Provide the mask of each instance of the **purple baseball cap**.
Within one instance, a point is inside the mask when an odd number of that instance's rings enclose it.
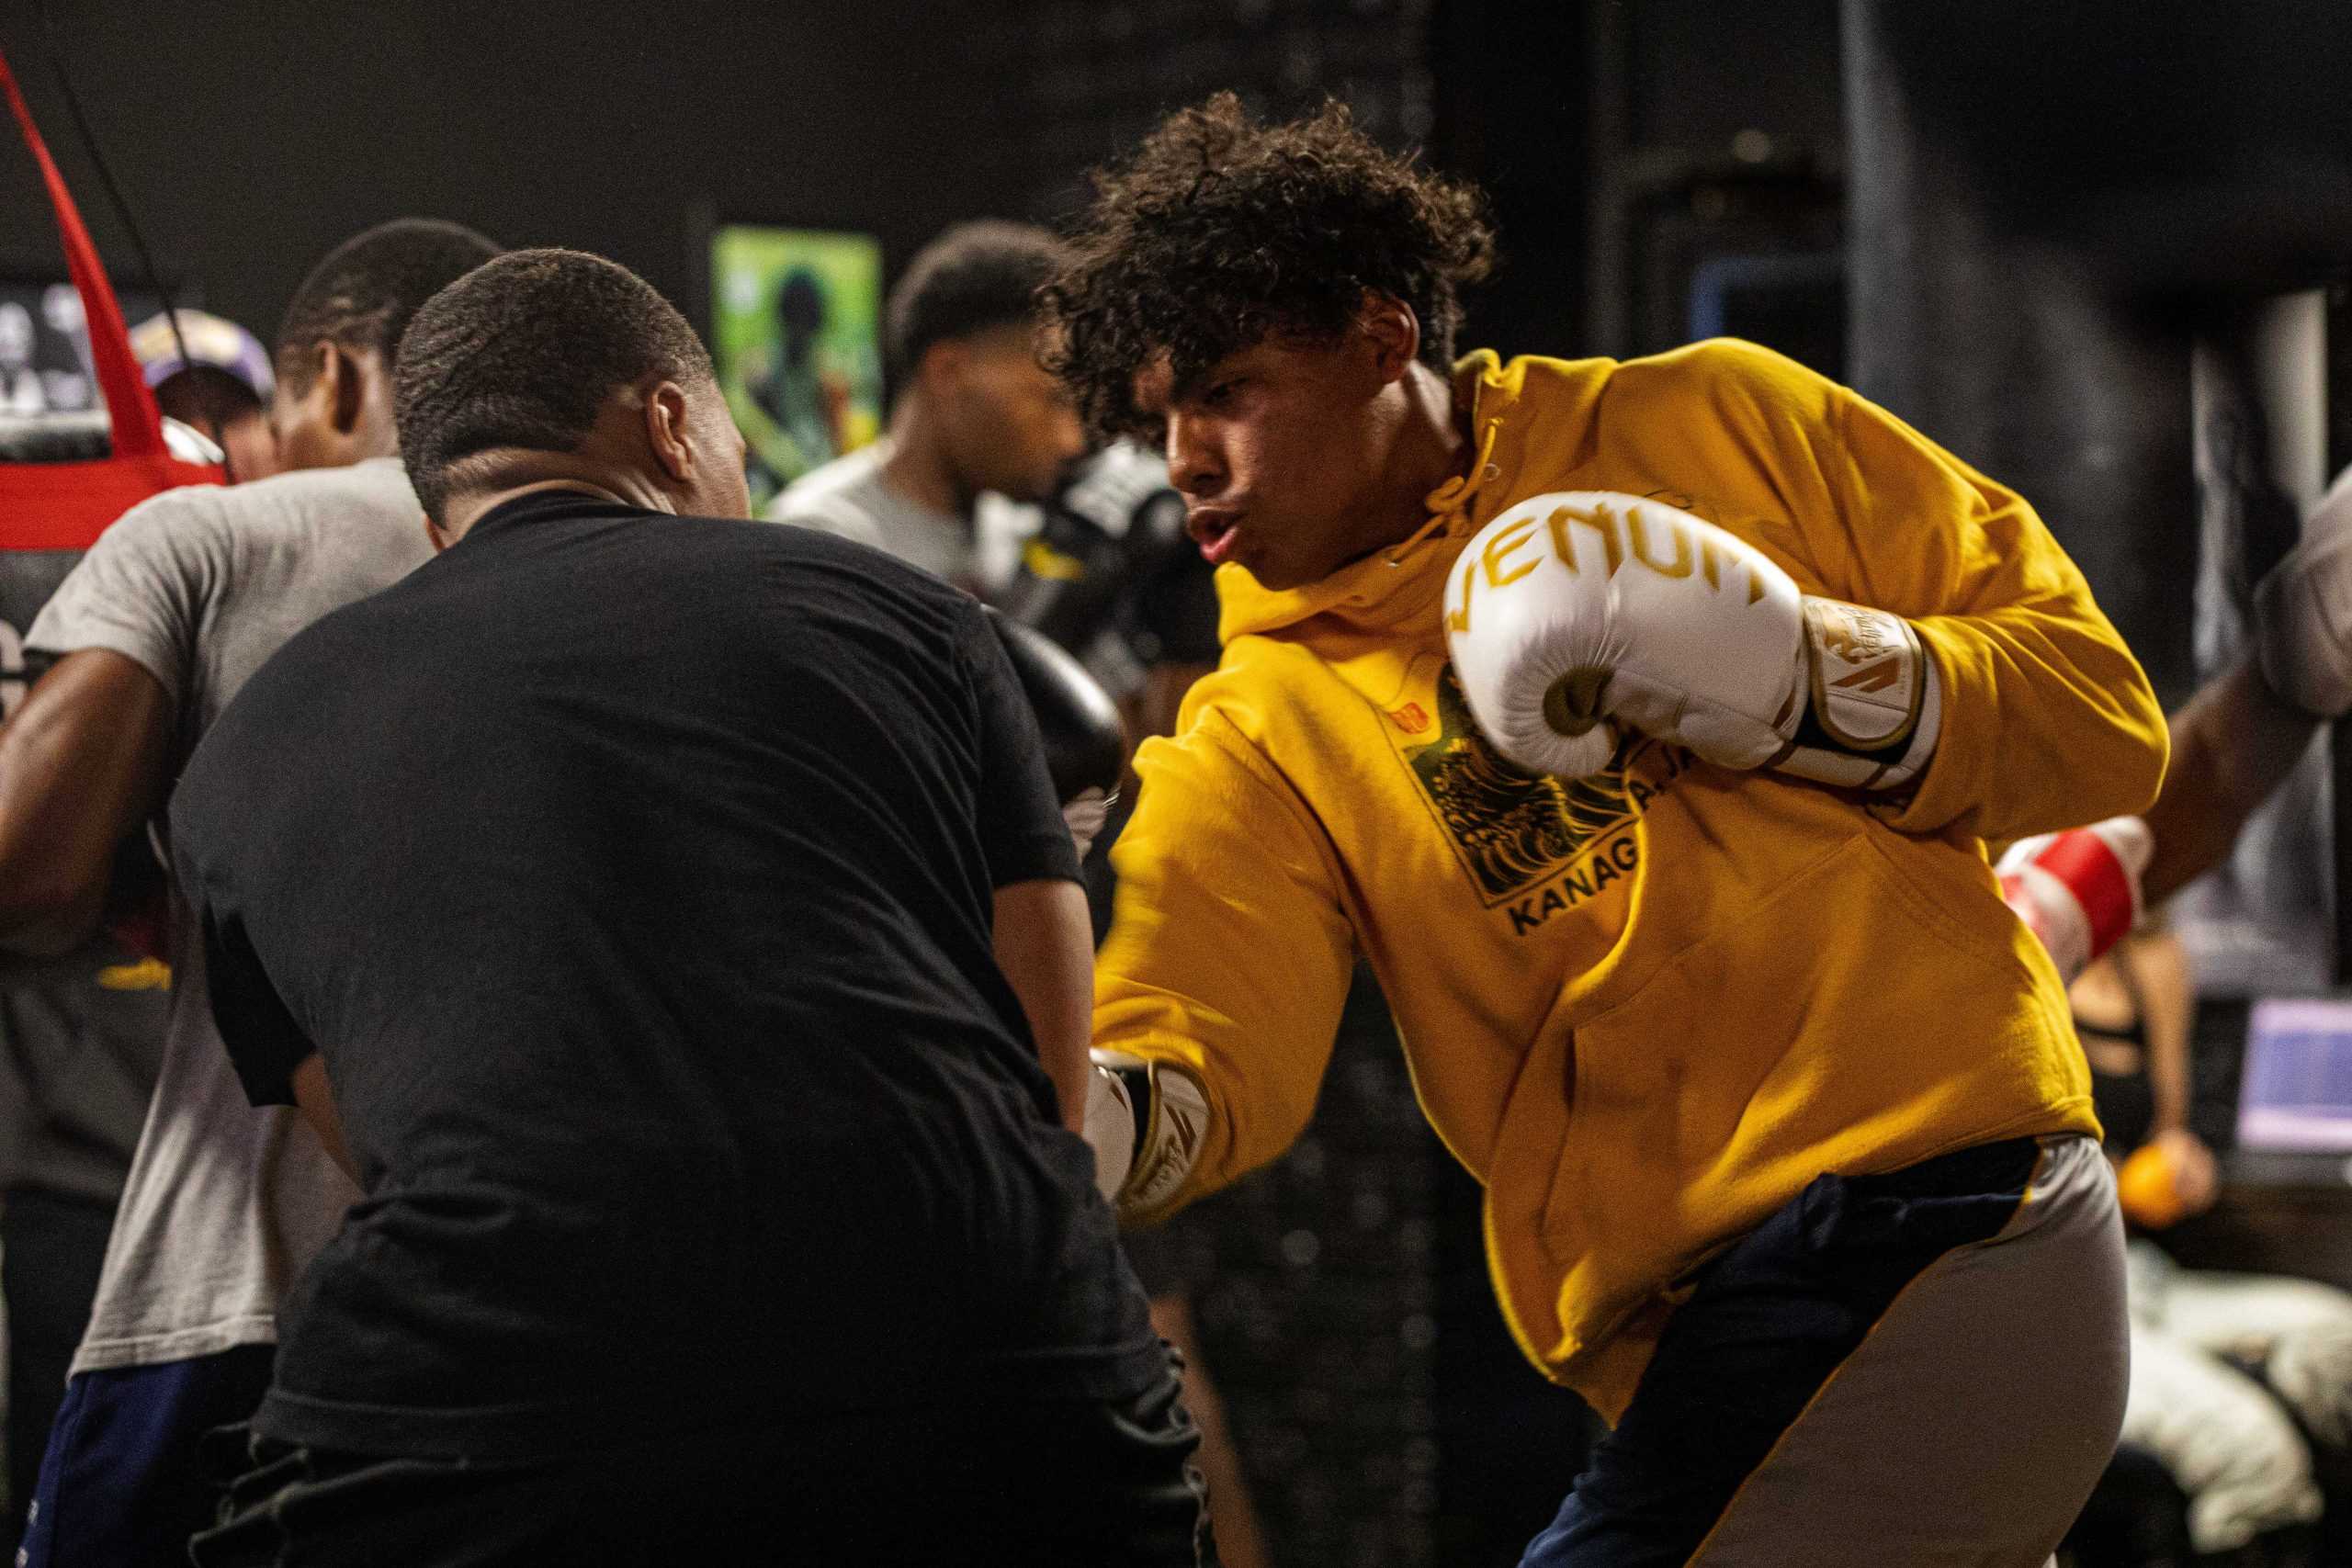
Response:
[[[141,366],[147,386],[154,388],[192,363],[223,371],[249,389],[266,405],[273,394],[275,379],[270,355],[254,334],[229,320],[200,310],[184,308],[176,310],[180,338],[185,340],[188,360],[182,360],[168,313],[160,313],[141,323],[130,333],[131,349]]]

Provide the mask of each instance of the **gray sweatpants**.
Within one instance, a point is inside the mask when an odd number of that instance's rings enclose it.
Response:
[[[1886,1174],[1823,1177],[1700,1270],[1670,1320],[1634,1397],[1549,1527],[1527,1549],[1524,1568],[2041,1568],[2109,1461],[2123,1414],[2128,1359],[2121,1236],[2113,1179],[2096,1142],[2071,1135],[1979,1145]]]
[[[1692,1561],[1694,1568],[2034,1568],[2047,1561],[2106,1466],[2122,1420],[2129,1363],[2121,1229],[2110,1168],[2092,1139],[2048,1139],[2023,1204],[1996,1236],[1945,1253],[1907,1285],[1743,1485]]]

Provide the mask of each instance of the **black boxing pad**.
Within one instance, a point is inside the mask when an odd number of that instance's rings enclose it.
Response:
[[[1156,455],[1119,443],[1091,456],[1073,470],[1062,489],[1043,506],[1040,528],[1024,545],[1012,577],[992,599],[1013,620],[1038,628],[1065,649],[1090,657],[1097,639],[1116,626],[1139,579],[1171,538],[1197,560],[1198,551],[1183,532],[1184,500],[1169,486],[1166,464]]]
[[[1066,805],[1090,788],[1114,793],[1124,770],[1127,747],[1123,721],[1112,698],[1072,655],[1042,633],[988,606],[983,607],[1036,715],[1057,796]]]
[[[1024,543],[1012,577],[995,597],[1003,613],[1016,623],[1035,627],[1064,649],[1083,649],[1107,626],[1128,573],[1128,541],[1107,531],[1099,523],[1056,502],[1045,505],[1039,532]]]

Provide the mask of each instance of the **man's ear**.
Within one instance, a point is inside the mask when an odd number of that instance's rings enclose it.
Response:
[[[334,372],[334,353],[331,345],[322,341],[303,351],[288,353],[287,363],[293,370],[279,377],[273,417],[323,401],[332,409],[334,390],[330,381]],[[291,389],[299,384],[303,389],[298,394]]]
[[[1418,358],[1420,344],[1419,319],[1409,305],[1393,296],[1367,290],[1358,315],[1358,325],[1372,350],[1374,364],[1385,383],[1401,378]]]
[[[663,472],[681,486],[693,483],[703,455],[696,452],[688,431],[688,405],[685,391],[674,382],[663,379],[645,394],[643,415],[645,431],[650,448]]]
[[[367,395],[367,379],[356,356],[341,345],[329,341],[318,344],[320,385],[327,400],[331,426],[338,435],[349,436],[356,430],[362,416]]]
[[[971,349],[968,341],[950,338],[933,343],[922,354],[917,367],[917,380],[939,396],[952,395],[962,381],[971,360]]]

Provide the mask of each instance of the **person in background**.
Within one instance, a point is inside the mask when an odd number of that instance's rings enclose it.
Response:
[[[232,321],[198,310],[180,309],[151,317],[130,332],[131,345],[162,413],[198,430],[223,450],[231,479],[241,483],[266,477],[280,469],[275,434],[268,415],[276,380],[268,351],[253,333]]]
[[[2110,1157],[2120,1166],[2120,1191],[2132,1235],[2127,1249],[2132,1359],[2121,1444],[2154,1456],[2185,1499],[2182,1538],[2199,1554],[2233,1551],[2263,1533],[2312,1522],[2323,1511],[2309,1438],[2339,1451],[2352,1439],[2352,1296],[2314,1280],[2188,1269],[2172,1259],[2154,1236],[2213,1207],[2220,1190],[2215,1156],[2190,1127],[2195,980],[2178,936],[2157,921],[2145,923],[2083,973],[2068,991]]]
[[[191,1545],[198,1563],[1039,1562],[1196,1563],[1200,1506],[1173,1359],[1155,1338],[1080,1137],[1091,950],[1076,863],[1029,698],[980,605],[870,547],[750,522],[741,440],[693,329],[633,273],[581,252],[534,249],[496,260],[435,297],[402,340],[397,380],[401,447],[442,555],[403,582],[311,627],[254,679],[187,769],[172,808],[176,861],[198,910],[221,1036],[254,1103],[297,1104],[368,1194],[305,1275],[221,1524]]]
[[[2138,911],[2155,907],[2224,862],[2256,811],[2287,782],[2324,728],[2352,713],[2352,467],[2346,468],[2311,512],[2296,546],[2262,578],[2255,590],[2249,646],[2167,719],[2171,758],[2159,794],[2145,812],[2024,840],[2012,846],[2000,863],[2005,896],[2069,980],[2130,930]]]
[[[133,952],[112,933],[100,933],[60,958],[0,957],[0,1295],[7,1310],[6,1513],[0,1516],[0,1546],[12,1555],[22,1535],[48,1434],[64,1392],[68,1368],[86,1326],[117,1204],[130,1171],[162,1055],[171,970],[159,959]],[[266,349],[245,329],[201,310],[178,311],[179,341],[162,314],[133,330],[130,342],[162,412],[204,434],[226,453],[232,476],[241,481],[267,476],[278,467],[266,410],[276,383]],[[158,870],[142,838],[124,847],[119,874],[154,878]],[[47,575],[6,597],[38,606],[57,581]],[[37,653],[23,674],[36,680],[52,660]],[[56,570],[44,560],[28,570],[43,574]]]
[[[1038,361],[1035,294],[1061,259],[1058,242],[1042,228],[982,220],[949,229],[917,254],[886,305],[886,356],[898,389],[884,437],[807,473],[768,505],[767,518],[813,527],[870,545],[972,592],[981,588],[973,509],[983,491],[1034,504],[1054,495],[1067,466],[1086,450],[1082,433],[1065,392]]]
[[[1184,692],[1216,664],[1217,608],[1213,574],[1184,531],[1182,497],[1169,485],[1163,458],[1134,443],[1120,441],[1102,446],[1069,467],[1057,492],[1039,506],[1018,506],[986,496],[979,510],[984,596],[1015,619],[1032,625],[1073,652],[1121,705],[1131,734],[1140,739],[1170,731]],[[1011,534],[1010,571],[990,570],[989,558],[999,551],[992,529]]]
[[[21,1537],[49,1431],[64,1393],[70,1362],[86,1327],[117,1206],[128,1177],[160,1063],[169,1001],[170,970],[101,932],[58,959],[0,955],[0,1297],[6,1317],[6,1512],[0,1518],[0,1541],[12,1555]]]
[[[1042,631],[1080,660],[1118,704],[1130,736],[1168,733],[1186,688],[1216,660],[1216,600],[1206,567],[1182,530],[1182,506],[1158,456],[1126,442],[1087,453],[1060,384],[1037,363],[1035,292],[1064,258],[1058,241],[1036,227],[984,220],[950,228],[917,254],[888,300],[888,358],[902,385],[886,437],[806,476],[772,502],[765,515],[869,544],[999,605],[1012,619]],[[1153,1327],[1185,1357],[1187,1402],[1203,1435],[1197,1461],[1208,1483],[1212,1532],[1227,1568],[1262,1568],[1268,1553],[1223,1401],[1207,1370],[1181,1248],[1159,1235],[1130,1234],[1125,1245],[1150,1298]],[[1113,885],[1106,849],[1133,807],[1131,777],[1082,865],[1098,938],[1107,925]],[[1001,582],[985,566],[982,501],[1008,503],[989,516],[1022,536],[1016,566]]]
[[[50,597],[25,638],[30,655],[55,661],[0,730],[0,949],[36,955],[67,951],[92,932],[113,886],[117,846],[160,821],[175,781],[198,741],[251,673],[311,618],[398,580],[432,553],[416,502],[397,458],[390,395],[391,357],[410,315],[440,287],[496,253],[488,240],[454,223],[402,219],[368,230],[328,254],[299,286],[278,333],[272,423],[286,471],[245,485],[180,487],[140,503],[107,530]],[[287,1111],[256,1112],[246,1104],[221,1049],[200,968],[186,963],[199,935],[176,905],[166,948],[175,975],[159,1073],[60,1413],[51,1429],[19,1568],[182,1564],[188,1536],[211,1512],[197,1453],[202,1433],[251,1412],[268,1382],[282,1295],[356,1195],[309,1129]]]

